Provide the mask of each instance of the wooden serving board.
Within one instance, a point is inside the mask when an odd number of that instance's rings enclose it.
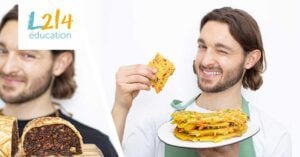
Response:
[[[83,154],[80,156],[85,157],[104,157],[104,155],[103,155],[101,150],[94,144],[84,144],[83,147]]]

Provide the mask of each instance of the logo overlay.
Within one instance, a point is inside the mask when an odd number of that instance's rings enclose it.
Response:
[[[77,29],[79,20],[77,15],[75,11],[76,9],[76,1],[70,0],[45,0],[41,1],[31,0],[24,1],[20,1],[19,8],[19,49],[41,50],[52,49],[75,49],[75,46],[78,40],[78,33]]]

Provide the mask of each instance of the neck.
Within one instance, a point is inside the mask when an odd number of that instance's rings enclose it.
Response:
[[[203,92],[196,100],[196,104],[201,107],[210,110],[214,111],[213,110],[232,109],[241,109],[242,107],[241,85],[242,84],[237,83],[237,84],[225,90],[220,92],[214,93]]]
[[[17,119],[24,120],[31,119],[48,115],[54,112],[55,110],[51,101],[51,98],[49,90],[39,97],[29,101],[19,104],[6,104],[4,108],[3,109],[3,114],[6,115],[17,117]]]

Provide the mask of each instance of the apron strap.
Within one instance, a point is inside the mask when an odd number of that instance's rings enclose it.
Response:
[[[174,111],[179,111],[184,110],[194,102],[200,95],[200,94],[195,97],[186,102],[183,102],[179,100],[175,99],[171,102],[171,106],[176,110]]]
[[[249,138],[248,139],[241,142],[240,141],[239,152],[239,157],[254,157],[256,156],[252,138],[253,137]],[[248,102],[242,95],[242,108],[243,112],[245,112],[248,116],[250,120],[250,114]]]
[[[165,157],[201,157],[198,154],[195,150],[195,149],[186,148],[178,147],[166,144],[165,145]],[[239,152],[239,157],[256,157],[252,138],[248,138],[248,139],[241,142],[240,141]],[[192,99],[186,103],[181,102],[183,101],[177,100],[173,100],[171,104],[172,107],[176,109],[174,110],[183,110],[185,109],[192,104],[195,100],[195,98]],[[242,95],[242,109],[248,116],[250,119],[250,115],[248,103],[244,98]],[[197,98],[199,95],[196,97]]]

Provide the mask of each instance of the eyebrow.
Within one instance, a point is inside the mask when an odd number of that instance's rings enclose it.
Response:
[[[214,45],[218,48],[223,48],[228,50],[229,51],[233,51],[233,49],[232,48],[221,43],[217,43]]]
[[[199,38],[197,41],[197,43],[204,43],[205,45],[205,41],[203,39]]]
[[[6,45],[2,42],[0,40],[0,46],[6,47]]]
[[[27,50],[20,49],[20,51],[28,52],[32,52],[36,53],[40,52],[37,50],[29,50],[25,49]]]
[[[0,41],[0,46],[4,47],[5,48],[6,48],[6,44]],[[22,51],[31,51],[35,53],[39,52],[37,51],[39,50],[19,50]]]
[[[218,48],[223,48],[229,51],[233,51],[234,50],[230,47],[221,43],[216,43],[214,46]],[[197,40],[199,45],[199,43],[201,43],[205,44],[205,41],[201,38],[200,38]]]

